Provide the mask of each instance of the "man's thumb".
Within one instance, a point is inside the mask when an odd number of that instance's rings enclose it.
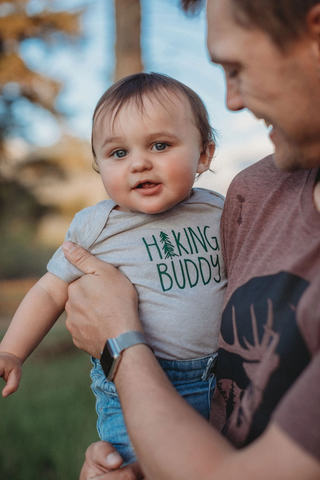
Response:
[[[85,274],[94,274],[99,269],[99,265],[103,262],[91,254],[86,250],[76,244],[69,241],[63,242],[62,248],[65,255],[68,260],[81,271]]]

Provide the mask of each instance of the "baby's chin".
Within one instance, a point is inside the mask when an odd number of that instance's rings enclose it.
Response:
[[[177,199],[177,201],[170,203],[170,202],[160,205],[155,202],[153,205],[153,202],[147,203],[138,208],[133,205],[131,206],[118,205],[113,209],[120,211],[130,213],[141,213],[149,215],[154,215],[158,214],[163,213],[170,210],[177,205],[189,199],[193,194],[192,189],[185,198],[184,196],[182,199]]]

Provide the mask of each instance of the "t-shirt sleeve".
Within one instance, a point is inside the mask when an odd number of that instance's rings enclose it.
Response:
[[[104,228],[111,210],[114,208],[115,204],[112,200],[104,200],[93,206],[87,207],[76,214],[65,237],[65,241],[71,241],[89,251],[97,239]],[[60,247],[49,262],[46,269],[66,282],[70,283],[84,274],[68,261],[65,256],[61,247]]]
[[[52,273],[68,283],[70,283],[78,278],[84,274],[81,271],[67,260],[61,246],[59,248],[50,260],[47,266],[48,272]],[[86,248],[82,241],[82,236],[80,231],[81,227],[81,222],[78,214],[76,214],[69,228],[65,237],[65,241],[71,241],[85,248]]]
[[[320,362],[320,350],[314,357],[295,383],[283,398],[275,412],[273,418],[278,425],[295,441],[303,448],[320,460]]]

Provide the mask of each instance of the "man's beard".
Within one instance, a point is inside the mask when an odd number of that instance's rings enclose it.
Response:
[[[287,139],[284,135],[281,135],[281,142],[275,146],[274,161],[276,166],[281,170],[288,172],[294,172],[305,169],[311,169],[320,166],[320,140],[317,145],[310,145],[309,148],[307,146],[301,147]],[[319,139],[320,137],[320,131],[319,133]]]

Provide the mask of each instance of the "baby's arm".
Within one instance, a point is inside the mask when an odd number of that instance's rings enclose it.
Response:
[[[53,325],[63,311],[68,297],[68,284],[53,274],[47,273],[36,283],[24,298],[13,318],[9,327],[0,345],[0,374],[8,384],[6,386],[1,393],[5,397],[17,390],[20,381],[22,364],[41,341]]]

